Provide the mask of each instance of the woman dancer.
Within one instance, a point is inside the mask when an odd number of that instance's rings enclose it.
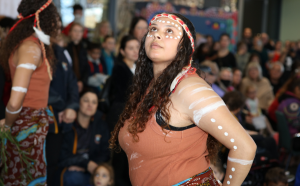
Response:
[[[196,69],[190,66],[192,56],[194,49],[195,30],[191,22],[180,14],[158,13],[151,21],[148,34],[142,40],[135,76],[133,82],[132,92],[124,110],[113,132],[110,142],[111,148],[116,148],[116,140],[127,154],[129,165],[129,173],[131,182],[134,186],[141,185],[189,185],[193,184],[204,185],[219,185],[210,168],[210,160],[217,155],[218,147],[217,140],[224,144],[230,151],[227,164],[227,169],[223,185],[241,185],[251,166],[256,150],[256,145],[238,122],[230,113],[222,100],[203,79],[196,74]]]
[[[18,8],[20,20],[13,27],[4,42],[3,49],[0,54],[1,58],[1,65],[10,70],[12,81],[12,89],[10,99],[7,105],[5,121],[0,124],[2,128],[10,129],[12,135],[16,138],[20,145],[20,149],[26,152],[26,155],[34,161],[28,163],[33,164],[29,172],[33,179],[32,181],[29,177],[24,177],[26,165],[20,163],[20,159],[15,146],[8,141],[6,145],[8,169],[3,178],[5,185],[46,185],[45,139],[48,131],[49,122],[52,121],[52,114],[47,108],[49,88],[50,82],[52,78],[51,72],[54,56],[50,44],[49,35],[53,37],[57,34],[58,28],[57,24],[58,16],[57,10],[51,0],[22,0]]]

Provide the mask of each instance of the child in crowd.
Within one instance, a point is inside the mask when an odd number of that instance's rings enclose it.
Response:
[[[259,102],[257,97],[256,95],[257,89],[255,85],[249,85],[246,89],[246,94],[247,98],[246,100],[246,104],[252,117],[252,122],[256,130],[260,131],[261,135],[264,131],[264,129],[267,129],[271,136],[275,133],[272,128],[269,122],[265,116],[263,115],[259,106]]]
[[[93,186],[113,186],[114,184],[114,172],[112,166],[106,163],[103,163],[99,165],[95,170],[92,177]]]
[[[107,75],[111,75],[114,64],[115,59],[114,55],[115,47],[116,46],[115,43],[116,42],[114,37],[112,36],[106,36],[103,41],[102,46],[103,47],[102,52],[101,61],[106,64],[106,69]]]
[[[90,69],[90,75],[88,79],[88,85],[94,88],[97,93],[99,94],[102,88],[108,77],[108,75],[106,75],[107,70],[106,68],[106,64],[101,62],[100,59],[101,53],[101,49],[100,45],[94,43],[90,43],[88,46],[88,62]]]
[[[213,171],[216,178],[221,182],[223,182],[223,180],[225,173],[224,168],[222,164],[221,160],[216,160],[218,161],[213,162],[212,161],[210,166]]]
[[[285,174],[284,170],[278,167],[276,167],[268,170],[265,176],[264,186],[288,186],[288,180],[286,175]]]

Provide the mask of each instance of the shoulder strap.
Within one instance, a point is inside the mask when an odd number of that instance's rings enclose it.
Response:
[[[176,77],[173,81],[170,87],[170,92],[169,96],[174,92],[175,92],[176,89],[178,85],[186,76],[187,75],[195,74],[196,72],[196,68],[192,67],[187,67],[189,68],[183,68],[182,70]]]

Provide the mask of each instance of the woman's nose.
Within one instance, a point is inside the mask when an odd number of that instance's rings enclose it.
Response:
[[[154,38],[157,39],[161,39],[161,37],[157,31],[154,35]]]

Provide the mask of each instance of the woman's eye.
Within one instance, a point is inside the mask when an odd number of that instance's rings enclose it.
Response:
[[[166,32],[169,34],[172,34],[173,32],[173,30],[169,29],[168,28]]]
[[[156,31],[158,30],[154,27],[153,26],[150,30],[151,32]]]

